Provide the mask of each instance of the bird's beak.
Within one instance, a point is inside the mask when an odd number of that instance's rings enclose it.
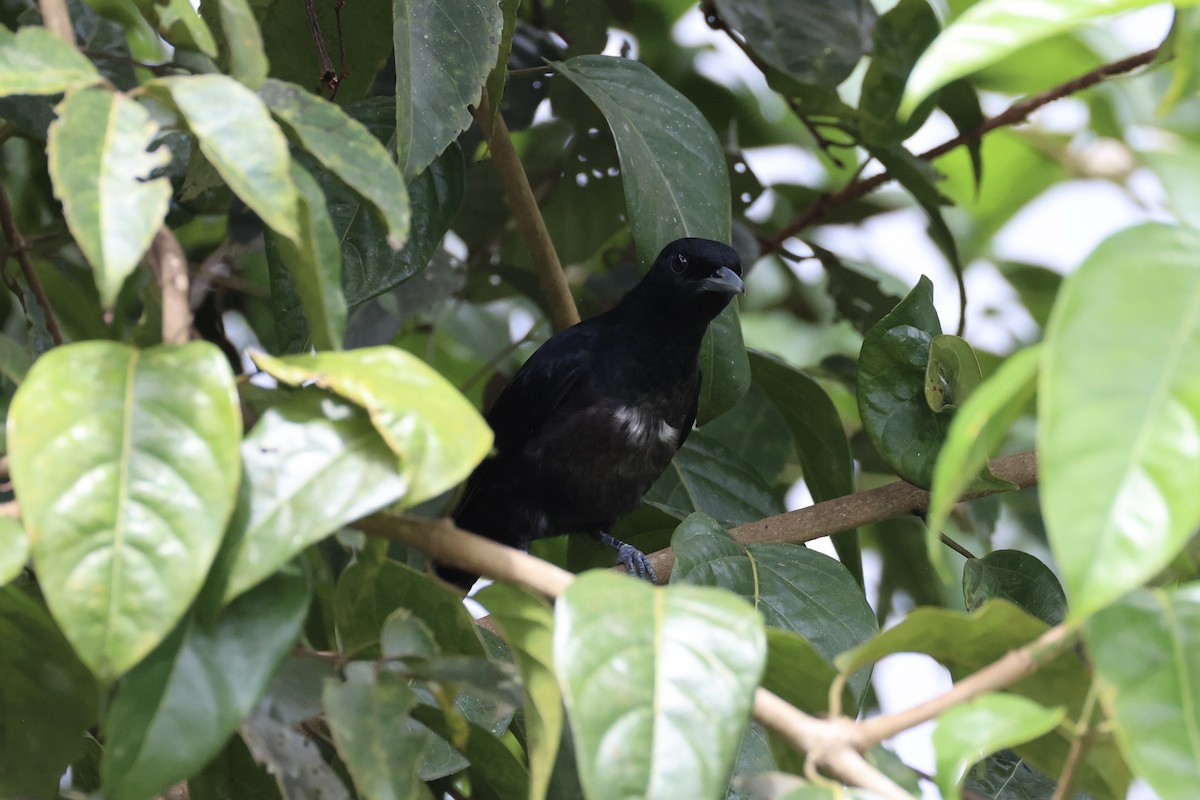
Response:
[[[730,295],[745,294],[745,286],[740,277],[731,269],[723,266],[713,275],[701,281],[701,288],[706,291],[710,291]]]

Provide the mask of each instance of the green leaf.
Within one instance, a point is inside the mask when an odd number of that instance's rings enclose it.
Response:
[[[114,680],[143,658],[173,629],[198,592],[219,545],[235,499],[239,479],[241,426],[233,378],[226,358],[214,345],[204,342],[139,351],[114,342],[88,342],[59,347],[40,357],[15,395],[8,417],[8,438],[14,487],[32,540],[40,587],[54,616],[78,653],[104,684]]]
[[[0,517],[0,588],[12,581],[22,573],[30,557],[31,545],[29,538],[19,520],[11,517]]]
[[[1124,230],[1104,241],[1064,283],[1046,332],[1038,401],[1038,446],[1042,505],[1049,536],[1070,599],[1072,617],[1083,619],[1145,581],[1171,561],[1200,524],[1200,460],[1197,456],[1200,422],[1200,270],[1196,270],[1195,253],[1200,252],[1200,232],[1155,223]]]
[[[937,757],[937,780],[944,798],[961,797],[959,787],[968,768],[977,761],[990,754],[1034,739],[1053,730],[1066,715],[1062,707],[1048,709],[1023,698],[999,693],[990,693],[953,707],[942,713],[931,737]]]
[[[773,627],[767,629],[768,651],[767,664],[762,679],[762,687],[776,694],[790,704],[810,714],[819,715],[829,712],[829,688],[838,673],[829,660],[804,637],[792,631]],[[841,701],[843,713],[853,713],[857,701],[848,687],[843,689]]]
[[[282,341],[297,344],[296,350],[306,350],[311,346],[321,350],[341,350],[347,315],[347,306],[341,283],[342,264],[338,238],[325,205],[325,197],[315,180],[298,163],[292,162],[290,172],[292,181],[298,191],[299,235],[295,240],[269,231],[265,233],[266,251],[271,280],[272,305],[276,313],[276,327]],[[284,270],[288,272],[289,280],[275,277]]]
[[[980,559],[968,559],[964,565],[963,582],[963,595],[968,610],[977,609],[993,598],[1001,598],[1009,601],[1051,626],[1061,623],[1066,616],[1067,606],[1065,593],[1053,572],[1035,556],[1016,550],[997,550]]]
[[[334,603],[334,610],[342,652],[376,652],[382,626],[390,615],[398,608],[408,609],[433,632],[442,648],[456,655],[483,656],[484,651],[471,616],[461,601],[460,596],[425,573],[396,562],[371,563],[360,560],[344,570],[338,579]]]
[[[919,608],[909,613],[902,621],[865,644],[838,657],[835,663],[844,674],[893,653],[912,652],[927,654],[946,666],[956,681],[973,674],[1013,650],[1030,643],[1047,630],[1047,625],[1005,600],[993,599],[971,614],[935,608]],[[1007,691],[1046,706],[1065,706],[1070,719],[1079,718],[1089,686],[1089,672],[1076,651],[1068,649],[1030,675],[1011,685]],[[1099,796],[1124,798],[1130,780],[1129,771],[1108,734],[1097,735],[1078,771],[1080,789]],[[1028,744],[1014,747],[1016,752],[1050,776],[1060,774],[1075,732],[1061,728]]]
[[[937,96],[938,106],[946,113],[960,135],[965,135],[974,131],[984,124],[985,119],[976,90],[967,80],[956,80],[941,88]],[[966,145],[970,158],[976,193],[981,189],[983,173],[982,148],[982,137],[976,136],[968,141]]]
[[[859,124],[864,140],[875,145],[898,145],[916,130],[926,115],[919,114],[904,124],[898,124],[895,118],[909,73],[920,56],[939,33],[941,25],[928,0],[901,0],[894,7],[880,17],[872,32],[873,45],[870,64],[863,79],[859,109],[869,117]]]
[[[853,463],[849,446],[836,408],[827,394],[816,381],[804,373],[767,354],[753,351],[748,354],[754,383],[763,391],[783,416],[791,432],[806,484],[815,502],[820,502],[853,493],[854,488]],[[856,531],[846,531],[830,537],[840,558],[861,585],[861,559]]]
[[[473,796],[485,800],[501,800],[529,797],[529,775],[523,763],[503,741],[486,729],[445,712],[440,708],[421,704],[412,713],[413,718],[444,740],[455,743],[455,748],[468,760],[467,776],[471,782]],[[456,737],[455,733],[460,725],[466,736]]]
[[[417,697],[405,678],[392,672],[376,670],[370,663],[353,663],[346,668],[346,683],[327,682],[323,695],[326,716],[339,754],[353,778],[356,788],[373,800],[402,800],[431,797],[417,771],[422,748],[422,736],[399,723],[417,703]]]
[[[545,800],[558,750],[563,724],[562,696],[556,681],[553,658],[553,610],[544,600],[517,587],[505,584],[493,583],[474,596],[488,611],[504,635],[521,673],[525,695],[524,706],[524,726],[529,764],[529,800]]]
[[[124,95],[101,89],[73,91],[55,109],[58,118],[49,126],[47,152],[55,196],[60,200],[70,232],[95,271],[95,280],[104,309],[111,309],[127,277],[137,266],[165,217],[173,188],[166,176],[147,180],[151,172],[169,163],[171,155],[165,145],[148,150],[160,129],[143,106]]]
[[[500,41],[497,56],[485,83],[489,111],[493,126],[501,110],[514,34],[516,29],[517,13],[521,0],[500,0],[502,19]]]
[[[926,369],[925,399],[930,408],[937,413],[953,411],[961,406],[982,381],[982,374],[977,357],[966,340],[954,335],[943,334],[933,337],[930,343],[929,358]]]
[[[268,577],[308,546],[347,524],[397,500],[408,488],[394,457],[363,410],[317,390],[302,390],[297,396],[266,411],[242,444],[243,486],[227,535],[226,552],[231,568],[224,595],[226,602]]]
[[[1181,101],[1191,97],[1200,92],[1200,73],[1197,69],[1197,61],[1200,56],[1200,9],[1192,8],[1188,9],[1176,7],[1173,27],[1163,48],[1170,48],[1173,56],[1170,61],[1171,83],[1163,95],[1158,110],[1159,115],[1164,116]]]
[[[903,117],[909,116],[922,100],[947,83],[1004,60],[1023,47],[1083,25],[1095,18],[1151,5],[1154,0],[1032,0],[1016,4],[1003,0],[980,0],[951,22],[920,59],[911,73],[899,113]]]
[[[42,606],[17,587],[0,587],[0,705],[3,712],[0,729],[0,797],[56,797],[59,780],[72,760],[83,752],[85,733],[97,719],[99,701],[96,683]]]
[[[702,511],[730,527],[782,513],[784,508],[751,466],[745,463],[737,453],[700,433],[693,431],[668,468],[645,495],[644,502],[681,520],[695,511]]]
[[[300,233],[297,212],[297,190],[290,176],[286,137],[270,117],[268,110],[255,93],[232,78],[222,75],[211,74],[157,79],[147,84],[147,89],[166,91],[197,140],[200,150],[236,195],[259,216],[268,227],[285,237],[296,240]]]
[[[900,477],[920,487],[930,487],[936,459],[949,425],[948,416],[935,413],[924,400],[925,375],[931,340],[942,332],[932,301],[933,284],[924,275],[908,296],[866,334],[859,358],[858,385],[858,405],[864,428],[872,444],[884,460]]]
[[[604,115],[615,139],[632,231],[642,265],[648,266],[665,245],[681,237],[700,237],[731,242],[731,200],[724,155],[717,137],[699,110],[685,97],[642,64],[628,59],[599,56],[579,56],[564,63],[551,62],[557,71],[585,93]],[[697,420],[701,425],[733,407],[749,387],[749,369],[735,303],[731,303],[712,323],[703,343],[700,360],[704,377]]]
[[[409,222],[408,197],[404,179],[387,151],[367,128],[337,106],[295,85],[269,78],[258,91],[260,97],[306,151],[310,153],[331,173],[370,204],[387,229],[387,241],[393,250],[399,250],[407,238]]]
[[[869,640],[878,630],[876,619],[860,588],[846,568],[834,559],[799,545],[768,543],[741,545],[712,519],[702,514],[694,514],[678,527],[671,541],[676,558],[670,581],[724,588],[745,598],[761,613],[767,625],[791,631],[802,637],[830,664],[838,654]],[[864,670],[849,681],[856,696],[865,690],[869,676]]]
[[[230,75],[251,90],[258,90],[266,79],[269,68],[262,36],[252,8],[247,0],[217,0],[201,4],[200,12],[215,33],[217,41],[218,59]]]
[[[472,121],[470,106],[478,106],[485,81],[496,62],[502,34],[503,17],[499,4],[493,0],[393,0],[393,25],[396,71],[397,154],[405,178],[410,179],[427,167]]]
[[[756,55],[766,63],[799,82],[833,88],[847,78],[861,57],[871,49],[871,33],[878,17],[871,3],[834,0],[717,0],[716,7],[722,19],[742,35]]]
[[[177,48],[198,51],[212,58],[216,56],[217,50],[211,31],[192,5],[188,0],[133,0],[144,16],[155,25],[160,35],[168,42]]]
[[[104,722],[105,748],[100,768],[105,798],[135,800],[160,794],[177,782],[197,772],[217,754],[266,689],[269,680],[301,632],[309,604],[308,581],[303,575],[281,574],[230,604],[210,628],[194,617],[121,680]]]
[[[988,459],[1000,445],[1012,424],[1027,411],[1036,389],[1036,379],[1041,351],[1037,345],[1021,351],[1007,359],[967,400],[954,414],[934,468],[930,500],[927,516],[928,528],[935,535],[941,531],[954,503],[983,470],[985,476]]]
[[[1200,723],[1195,700],[1200,689],[1200,584],[1192,583],[1170,590],[1137,590],[1089,619],[1085,637],[1097,672],[1101,701],[1115,723],[1117,741],[1136,774],[1147,782],[1164,799],[1190,797],[1200,779],[1200,741],[1196,733]]]
[[[992,800],[1049,800],[1057,787],[1057,782],[1036,770],[1010,750],[1004,750],[987,757],[968,773],[963,785],[964,794],[969,790]]]
[[[19,385],[23,380],[33,360],[27,345],[19,343],[10,336],[0,334],[0,374],[13,383]]]
[[[382,346],[348,352],[293,356],[278,359],[262,354],[254,354],[255,363],[278,380],[295,386],[312,382],[364,408],[380,435],[399,459],[403,474],[410,486],[403,500],[409,506],[436,496],[463,480],[488,452],[493,441],[490,429],[474,407],[442,376],[412,354],[394,347]]]
[[[342,778],[336,773],[310,738],[257,708],[239,728],[240,736],[254,759],[274,775],[281,794],[285,798],[318,797],[324,800],[351,800],[352,796],[342,783]]]
[[[1158,149],[1140,152],[1139,156],[1153,171],[1161,182],[1166,193],[1166,203],[1180,223],[1200,230],[1200,143],[1184,137],[1170,137],[1158,144]]]
[[[0,26],[0,90],[0,96],[18,95],[50,95],[99,83],[102,79],[93,64],[72,45],[44,28],[36,26],[21,27],[15,34],[6,27]]]
[[[656,587],[608,572],[587,572],[568,586],[555,606],[554,658],[575,737],[576,756],[585,793],[594,800],[635,796],[649,798],[724,798],[728,776],[749,717],[752,698],[765,664],[766,644],[761,620],[749,605],[727,593],[708,588],[684,586]]]

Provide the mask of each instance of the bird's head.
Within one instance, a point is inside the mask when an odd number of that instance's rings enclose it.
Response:
[[[745,293],[739,254],[735,249],[716,241],[699,238],[684,238],[673,241],[662,249],[640,287],[652,297],[663,312],[669,313],[674,309],[707,322],[721,312],[733,296]]]

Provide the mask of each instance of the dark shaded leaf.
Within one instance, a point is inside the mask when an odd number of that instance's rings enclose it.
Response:
[[[975,610],[992,598],[1001,598],[1009,601],[1051,626],[1061,623],[1066,615],[1067,606],[1065,593],[1052,571],[1033,555],[1015,550],[1000,550],[990,553],[981,559],[969,559],[965,564],[963,578],[963,594],[968,610]]]

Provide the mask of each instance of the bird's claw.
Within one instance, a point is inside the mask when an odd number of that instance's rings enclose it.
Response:
[[[624,566],[630,576],[637,577],[657,584],[657,577],[649,558],[641,551],[629,544],[623,543],[617,547],[617,562]]]

